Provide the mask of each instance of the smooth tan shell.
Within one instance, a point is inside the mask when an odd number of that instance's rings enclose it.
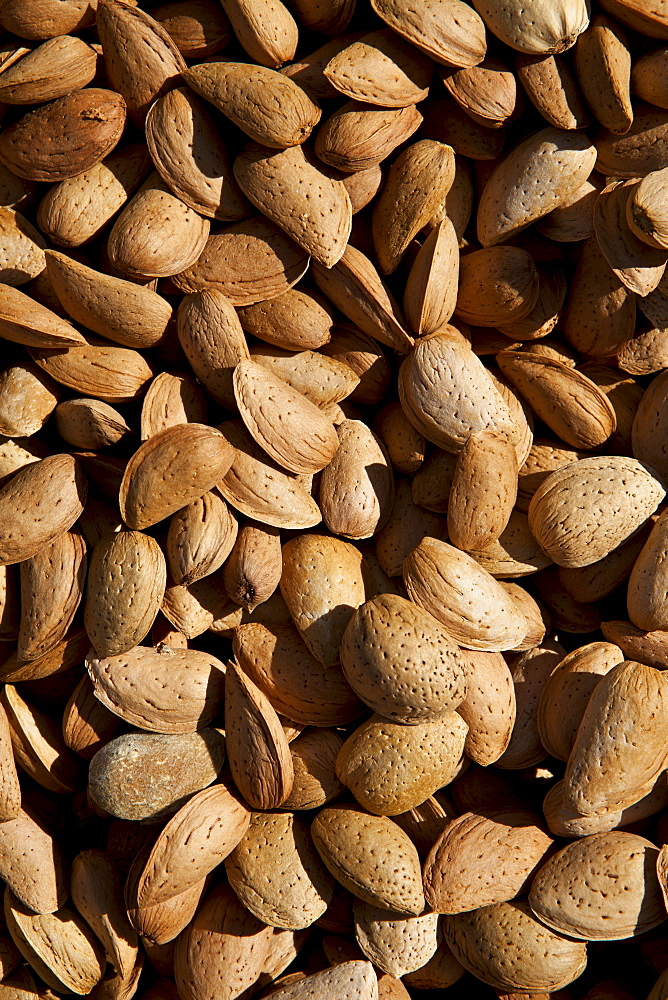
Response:
[[[472,66],[481,62],[485,55],[486,45],[484,26],[480,17],[467,5],[456,0],[450,0],[445,4],[428,0],[417,6],[413,6],[405,0],[372,0],[371,5],[374,11],[395,31],[435,61],[448,66]]]

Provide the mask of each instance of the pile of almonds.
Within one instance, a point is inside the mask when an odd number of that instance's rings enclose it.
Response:
[[[100,1000],[405,1000],[442,988],[452,1000],[519,996],[565,1000],[668,999],[668,398],[668,8],[665,0],[307,0],[0,0],[0,622],[0,876],[5,886],[0,932],[0,1000],[53,1000],[72,993]]]

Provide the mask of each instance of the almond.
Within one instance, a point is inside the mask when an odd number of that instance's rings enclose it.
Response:
[[[588,124],[588,118],[583,101],[565,58],[559,55],[531,54],[522,53],[517,56],[515,65],[517,76],[531,102],[548,122],[557,128],[572,129],[583,127]]]
[[[615,666],[599,681],[586,707],[566,768],[564,790],[564,805],[586,816],[593,815],[602,810],[623,809],[637,801],[663,768],[665,752],[663,735],[667,724],[664,685],[661,674],[653,668],[629,660]],[[609,769],[609,762],[616,760],[614,772]]]
[[[516,718],[516,697],[512,674],[500,653],[494,652],[471,651],[462,655],[466,680],[466,696],[456,710],[468,727],[464,748],[466,754],[470,759],[483,766],[495,763],[506,750],[511,738]]]
[[[223,998],[227,1000],[240,995],[255,982],[268,955],[272,930],[247,911],[227,885],[219,885],[208,894],[199,912],[179,940],[175,957],[175,975],[179,993],[185,1000]]]
[[[17,647],[17,654],[20,659],[28,661],[38,659],[55,648],[69,630],[82,597],[87,564],[85,542],[78,532],[66,531],[20,564],[21,584],[21,616]]]
[[[529,506],[529,520],[532,531],[541,546],[554,561],[563,566],[586,566],[604,557],[637,530],[656,508],[663,498],[663,488],[645,466],[635,460],[621,456],[584,458],[550,474],[536,491]],[[572,500],[577,495],[577,506]]]
[[[279,468],[253,439],[240,421],[227,421],[220,425],[224,438],[234,449],[233,461],[229,470],[218,484],[219,491],[233,508],[263,524],[281,528],[307,528],[319,523],[321,519],[320,511],[316,503],[294,474],[290,474]]]
[[[510,669],[515,689],[516,717],[508,746],[497,762],[497,766],[513,770],[534,766],[545,759],[547,752],[541,743],[538,725],[539,706],[543,691],[550,676],[565,654],[563,647],[556,640],[547,638],[537,646],[524,652],[512,662]]]
[[[223,292],[235,306],[248,305],[278,296],[296,284],[305,273],[309,262],[309,256],[276,225],[263,216],[256,216],[236,224],[209,238],[199,258],[193,265],[174,277],[174,283],[179,290],[188,293],[209,289]]]
[[[350,99],[385,107],[400,108],[416,104],[427,96],[431,74],[431,65],[425,57],[387,28],[363,36],[332,57],[324,70],[324,75],[339,92]]]
[[[111,264],[128,277],[162,277],[174,275],[195,264],[205,247],[209,233],[209,220],[203,218],[173,194],[155,172],[147,180],[118,217],[110,233],[107,248]]]
[[[96,74],[97,58],[94,50],[81,39],[66,34],[48,40],[23,57],[18,63],[4,70],[0,84],[0,101],[11,104],[41,104],[80,89],[90,83]]]
[[[287,740],[277,715],[268,698],[236,664],[230,663],[227,668],[225,683],[226,744],[229,763],[234,782],[252,808],[266,810],[279,807],[290,793],[294,778],[292,762]]]
[[[72,318],[94,332],[122,346],[137,348],[152,347],[163,339],[172,315],[172,308],[166,300],[150,289],[97,271],[61,253],[49,249],[46,262],[50,279],[61,303]]]
[[[74,326],[24,293],[8,284],[1,284],[0,289],[0,334],[4,340],[38,348],[60,348],[80,345],[85,342],[83,337]]]
[[[358,385],[360,380],[350,367],[313,350],[289,351],[267,345],[253,345],[250,352],[252,360],[275,374],[313,402],[320,406],[338,402],[350,395]]]
[[[274,0],[222,0],[223,6],[238,40],[254,61],[266,66],[277,67],[294,57],[298,41],[298,26],[288,9],[282,2]]]
[[[20,810],[16,816],[5,820],[0,826],[0,866],[3,878],[10,889],[25,907],[36,913],[53,913],[63,905],[68,893],[68,884],[65,863],[58,845],[50,834],[34,821],[24,810]]]
[[[519,143],[497,166],[484,187],[478,206],[477,223],[478,238],[484,247],[504,242],[560,205],[576,191],[589,176],[596,160],[596,148],[581,134],[547,127]]]
[[[306,821],[290,813],[254,813],[248,830],[241,841],[224,862],[229,884],[242,902],[256,917],[271,926],[294,930],[309,926],[325,912],[333,896],[334,881],[323,864],[312,842]]]
[[[514,648],[523,638],[527,627],[524,616],[502,587],[469,555],[442,541],[426,537],[413,551],[404,562],[404,580],[409,597],[443,624],[455,641],[467,648],[495,651]]]
[[[182,76],[194,91],[212,103],[257,143],[274,148],[281,149],[305,142],[320,118],[320,109],[297,84],[284,75],[266,67],[230,61],[196,65],[185,71]],[[271,113],[266,113],[270,105]]]
[[[92,396],[110,402],[127,402],[142,394],[154,374],[154,370],[140,353],[132,349],[115,346],[91,335],[83,344],[76,343],[66,351],[47,348],[34,349],[32,356],[38,365],[58,382],[85,396]]]
[[[97,28],[103,48],[107,73],[112,84],[126,100],[129,112],[138,123],[142,123],[152,102],[180,82],[180,73],[186,69],[185,61],[168,33],[162,25],[142,10],[119,0],[99,0],[97,11]]]
[[[451,782],[455,775],[461,759],[468,727],[456,712],[448,712],[426,722],[413,722],[409,727],[374,715],[350,735],[339,752],[336,765],[337,776],[349,788],[362,807],[372,814],[396,816],[420,804],[437,790]]]
[[[283,573],[280,588],[294,622],[312,654],[327,667],[338,663],[342,635],[354,611],[365,599],[361,553],[352,545],[339,539],[311,533],[306,533],[292,539],[283,545]]]
[[[47,189],[39,205],[37,215],[40,228],[51,240],[59,245],[68,247],[81,245],[94,238],[112,217],[126,202],[149,172],[151,165],[150,156],[144,143],[125,146],[90,168]]]
[[[190,795],[201,790],[214,782],[222,771],[225,755],[224,739],[220,731],[206,727],[195,733],[174,734],[132,733],[122,735],[105,744],[92,758],[89,770],[89,793],[94,802],[112,816],[134,821],[162,819],[182,806]],[[161,781],[155,781],[155,775],[166,755],[170,758],[170,769],[161,772]]]
[[[272,299],[240,307],[239,316],[244,330],[268,344],[288,350],[316,349],[329,341],[333,320],[333,312],[327,301],[316,293],[295,288],[284,292]],[[257,350],[263,349],[256,345]],[[286,377],[277,371],[281,377]]]
[[[362,421],[344,420],[337,429],[338,449],[321,475],[319,499],[324,522],[331,531],[351,539],[358,539],[370,537],[382,528],[390,514],[394,498],[394,483],[390,465],[380,442]]]
[[[51,988],[81,995],[88,994],[102,978],[105,968],[105,958],[102,946],[84,920],[72,910],[64,907],[51,914],[33,914],[8,888],[5,892],[5,918],[13,940],[30,965]]]
[[[381,970],[397,977],[419,970],[432,958],[438,947],[437,929],[439,916],[433,912],[414,917],[398,918],[395,914],[357,899],[355,905],[355,930],[357,941],[365,955]]]
[[[284,808],[294,810],[308,810],[319,807],[338,797],[343,790],[343,786],[336,776],[335,771],[336,758],[343,743],[342,737],[333,730],[320,728],[307,731],[298,736],[290,745],[295,778],[291,793],[283,804]]]
[[[377,108],[361,102],[348,101],[318,128],[314,151],[322,161],[342,171],[355,172],[367,170],[377,165],[416,131],[422,122],[422,116],[413,104],[404,108]]]
[[[220,660],[197,650],[163,648],[157,649],[138,646],[126,654],[102,659],[90,658],[85,662],[98,699],[111,711],[127,722],[141,729],[161,733],[191,733],[207,725],[218,713],[222,707],[224,683],[224,667]],[[141,677],[141,691],[137,690],[139,677]]]
[[[327,806],[319,812],[311,826],[313,840],[326,866],[338,881],[358,898],[396,913],[416,916],[422,912],[424,906],[419,859],[416,849],[401,828],[387,817],[370,815],[352,806]]]
[[[627,214],[630,195],[635,186],[635,181],[612,181],[600,192],[594,209],[594,227],[600,247],[614,273],[632,291],[643,296],[656,289],[665,271],[668,250],[659,247],[651,248],[629,226]]]
[[[567,761],[575,741],[579,725],[589,700],[600,679],[616,665],[623,662],[624,654],[619,647],[610,642],[594,642],[574,650],[566,655],[548,677],[540,698],[537,720],[541,741],[548,752],[558,759]]]
[[[181,424],[164,430],[154,435],[141,445],[129,461],[121,485],[120,503],[122,516],[130,528],[141,529],[154,524],[201,497],[225,476],[233,462],[235,452],[220,432],[205,424]]]
[[[99,163],[117,144],[125,126],[126,106],[122,97],[112,91],[99,88],[84,88],[38,108],[4,129],[0,138],[0,160],[15,173],[29,180],[57,182],[75,176]]]
[[[401,152],[389,169],[384,185],[374,207],[372,222],[373,242],[382,272],[386,274],[394,272],[412,239],[430,220],[451,187],[454,179],[454,150],[446,144],[424,139],[409,146]]]
[[[378,1000],[379,988],[375,970],[369,961],[347,960],[339,964],[309,976],[303,977],[291,985],[286,985],[272,992],[271,996],[278,1000],[306,1000],[310,997],[325,997],[334,995],[341,1000]]]
[[[484,26],[481,20],[469,6],[456,0],[448,0],[445,5],[429,0],[417,9],[412,8],[405,0],[372,0],[372,8],[390,27],[435,61],[450,66],[475,66],[485,57],[486,45]]]
[[[73,861],[71,891],[74,904],[104,946],[108,959],[120,975],[127,976],[133,971],[137,958],[137,935],[129,923],[125,912],[121,874],[115,867],[109,857],[99,850],[86,850],[79,853]]]
[[[584,940],[617,940],[632,937],[656,926],[666,919],[666,911],[656,871],[658,849],[647,839],[628,832],[613,831],[600,833],[568,845],[547,861],[535,877],[529,896],[529,903],[536,916],[546,925],[573,938]],[[578,880],[580,888],[573,892],[573,878]],[[616,875],[615,879],[608,878],[611,867]]]
[[[446,941],[465,969],[500,991],[538,994],[558,990],[577,979],[585,968],[587,957],[586,945],[548,929],[534,917],[527,903],[522,900],[489,905],[470,912],[446,917],[444,928]]]
[[[145,862],[142,855],[138,855],[138,870],[136,886],[136,899],[139,906],[146,907],[170,899],[202,879],[221,863],[241,840],[248,829],[251,814],[225,784],[218,784],[195,794],[169,821],[159,834]]]
[[[474,0],[474,6],[491,32],[512,48],[522,52],[551,54],[561,52],[571,47],[580,33],[586,28],[589,22],[589,11],[583,0],[572,3],[562,0],[546,6],[541,4],[534,10],[528,10],[515,0],[498,7],[490,0]]]
[[[627,132],[633,120],[633,110],[630,97],[631,57],[626,36],[612,20],[600,15],[595,17],[589,26],[578,38],[575,50],[575,63],[581,90],[599,122],[610,131],[619,134]]]

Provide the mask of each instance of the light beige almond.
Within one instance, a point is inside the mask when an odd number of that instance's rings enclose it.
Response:
[[[51,914],[33,914],[8,888],[5,892],[5,918],[13,940],[34,971],[53,989],[81,995],[87,995],[102,978],[105,968],[105,959],[103,947],[83,919],[71,909],[64,907]]]
[[[515,722],[507,748],[497,762],[498,767],[514,770],[535,766],[545,759],[547,752],[541,743],[538,725],[538,713],[541,696],[550,676],[565,654],[564,648],[552,638],[545,638],[539,645],[519,655],[511,664],[510,670],[515,688],[516,716]]]
[[[448,507],[448,534],[452,543],[459,548],[466,550],[483,549],[498,539],[506,526],[517,497],[517,453],[505,435],[499,435],[490,430],[471,434],[457,458]]]
[[[529,506],[529,520],[532,531],[541,546],[558,565],[578,567],[589,565],[604,557],[633,534],[654,511],[663,498],[663,487],[644,465],[636,460],[620,456],[584,458],[550,474],[536,491]],[[578,496],[577,506],[573,502],[573,496]]]
[[[24,293],[4,282],[0,287],[0,337],[5,340],[37,348],[60,348],[80,345],[85,342],[83,337],[72,324]]]
[[[245,909],[227,884],[216,886],[207,896],[200,910],[177,944],[174,965],[174,972],[180,996],[185,1000],[206,999],[232,1000],[254,984],[261,973],[268,956],[272,937],[272,930]]]
[[[403,304],[407,320],[416,336],[434,333],[450,321],[456,307],[459,278],[459,258],[457,234],[451,221],[446,217],[433,228],[419,250],[406,281]]]
[[[336,758],[344,740],[335,730],[322,728],[305,731],[290,743],[295,778],[291,793],[283,804],[284,808],[297,811],[318,808],[338,797],[343,790],[343,786],[336,776],[335,771]]]
[[[225,502],[217,493],[209,491],[200,498],[173,514],[170,523],[165,548],[165,553],[171,577],[175,583],[187,586],[213,573],[220,568],[232,551],[237,536],[238,524]]]
[[[295,475],[286,472],[273,462],[247,431],[241,421],[227,421],[219,426],[225,438],[234,449],[234,455],[231,467],[218,484],[218,489],[233,508],[261,523],[274,527],[295,529],[312,527],[320,522],[321,514],[317,504]]]
[[[1,864],[2,878],[21,903],[35,913],[52,913],[65,903],[68,893],[68,877],[64,859],[54,838],[27,813],[21,809],[15,817],[8,817],[0,824]]]
[[[204,249],[209,235],[210,223],[171,192],[155,172],[145,182],[117,218],[109,236],[107,250],[111,264],[124,275],[133,278],[162,277],[175,275],[194,264]]]
[[[413,105],[424,99],[428,92],[431,70],[428,60],[412,46],[388,29],[382,29],[363,36],[332,57],[324,70],[325,77],[339,92],[350,99],[384,107],[398,108]]]
[[[295,930],[310,926],[325,912],[333,896],[334,880],[324,866],[312,842],[307,821],[290,813],[254,813],[248,830],[241,841],[225,861],[225,870],[230,885],[241,901],[259,920],[274,927]],[[271,878],[267,879],[267,871],[271,871]]]
[[[237,313],[229,299],[215,288],[205,289],[184,297],[177,312],[177,329],[179,342],[194,372],[214,400],[229,409],[236,407],[232,383],[233,370],[237,363],[249,357],[247,344]]]
[[[582,940],[618,940],[635,936],[658,925],[666,919],[666,910],[656,870],[659,851],[651,842],[636,834],[619,831],[598,833],[568,845],[547,861],[536,875],[528,899],[533,912],[547,926],[570,937]],[[572,880],[574,876],[585,883],[574,892]],[[617,878],[611,880],[608,873],[612,865]]]
[[[404,0],[372,0],[371,7],[391,28],[436,62],[450,66],[475,66],[485,57],[486,45],[484,26],[481,19],[468,5],[455,0],[449,0],[444,4],[429,0],[416,9]]]
[[[450,189],[454,180],[455,164],[452,146],[427,139],[412,144],[402,151],[390,167],[383,187],[374,207],[372,222],[373,241],[381,271],[386,274],[394,272],[413,238],[430,220]]]
[[[31,436],[41,430],[53,411],[60,397],[58,386],[36,366],[29,362],[5,368],[0,375],[0,432],[9,437]]]
[[[346,724],[361,715],[362,707],[342,675],[338,665],[324,666],[310,654],[293,625],[274,625],[250,622],[235,629],[233,644],[234,653],[243,670],[266,695],[277,712],[301,724],[324,726]]]
[[[97,59],[95,52],[84,40],[68,34],[64,34],[48,40],[30,52],[15,64],[4,69],[0,83],[0,101],[11,104],[39,104],[58,98],[85,86],[92,81],[96,73]]]
[[[496,580],[469,555],[442,541],[426,537],[413,551],[404,562],[404,580],[409,596],[442,624],[455,641],[466,648],[494,651],[512,649],[522,641],[527,629],[526,619],[517,606]]]
[[[254,62],[267,66],[277,67],[294,57],[298,41],[298,26],[288,8],[279,0],[222,0],[223,7],[238,40]]]
[[[421,968],[432,958],[438,947],[438,914],[428,913],[416,917],[398,918],[395,914],[357,899],[354,906],[356,939],[366,957],[379,969],[398,978]]]
[[[250,350],[251,359],[275,374],[313,402],[320,406],[339,402],[351,394],[360,382],[359,378],[348,365],[344,364],[313,350],[295,351],[287,351],[282,348],[255,344]]]
[[[137,960],[137,935],[129,923],[125,912],[121,874],[108,856],[100,850],[83,850],[73,859],[71,887],[72,899],[77,909],[104,946],[107,958],[121,976],[129,976]]]
[[[43,272],[45,265],[44,249],[45,245],[43,237],[21,214],[10,207],[2,207],[0,211],[0,278],[3,284],[15,286],[24,284]]]
[[[315,292],[293,288],[269,300],[241,307],[238,313],[244,330],[268,344],[289,350],[316,349],[329,341],[333,320],[333,312],[327,301]]]
[[[172,315],[172,309],[167,301],[149,288],[96,271],[62,253],[48,250],[46,260],[49,277],[61,303],[74,320],[101,336],[127,347],[144,348],[156,345],[163,339]]]
[[[60,436],[74,448],[93,451],[115,445],[132,434],[132,430],[119,412],[107,403],[96,399],[78,398],[67,400],[57,406],[55,411],[56,423]]]
[[[283,571],[280,588],[294,622],[311,652],[326,667],[339,662],[339,649],[343,633],[353,612],[365,599],[361,552],[352,545],[339,539],[311,533],[306,533],[292,539],[283,545]]]
[[[406,354],[413,342],[407,329],[406,323],[392,294],[384,284],[373,263],[362,251],[349,243],[337,265],[328,269],[314,261],[311,271],[318,287],[336,307],[342,311],[359,330],[383,344]]]
[[[299,980],[275,990],[270,995],[277,1000],[306,1000],[311,997],[336,995],[341,1000],[379,1000],[379,986],[375,970],[370,962],[358,960],[346,960],[341,963],[306,977],[301,976]]]
[[[234,458],[234,450],[218,430],[203,424],[180,424],[166,429],[154,435],[141,445],[129,461],[121,485],[120,502],[121,514],[130,528],[141,529],[154,524],[201,497],[224,477],[230,468]],[[199,460],[193,467],[193,455]]]
[[[509,46],[521,52],[534,53],[559,53],[571,47],[580,33],[586,28],[589,22],[589,10],[584,0],[571,3],[566,0],[558,0],[545,8],[541,7],[534,11],[526,8],[516,0],[498,6],[490,0],[475,0],[474,6],[491,32]]]
[[[311,833],[316,847],[328,869],[342,886],[364,901],[399,914],[418,916],[424,910],[424,904],[419,857],[413,844],[399,826],[387,817],[370,815],[351,805],[325,806],[312,822]]]
[[[294,778],[292,760],[286,738],[277,715],[268,698],[252,680],[235,663],[228,663],[225,681],[225,716],[227,756],[233,780],[252,809],[267,810],[279,807],[290,793]]]
[[[419,805],[437,790],[449,784],[455,776],[463,752],[468,726],[456,712],[449,712],[426,722],[414,722],[409,726],[374,715],[350,735],[339,752],[336,765],[337,776],[351,791],[361,806],[374,815],[395,816]]]
[[[632,661],[626,661],[615,666],[599,681],[586,707],[566,768],[564,788],[564,805],[586,816],[605,810],[626,808],[642,797],[664,767],[665,757],[664,733],[668,724],[664,681],[658,670]],[[609,765],[613,758],[615,762],[614,771]]]
[[[485,248],[506,241],[526,227],[557,208],[587,181],[596,160],[596,148],[580,132],[567,132],[561,129],[546,128],[519,143],[498,165],[485,185],[478,204],[477,223],[478,238]]]
[[[170,899],[202,879],[223,861],[241,840],[248,829],[251,813],[225,784],[221,783],[196,793],[169,821],[159,834],[146,860],[139,854],[136,888],[136,900],[139,906],[146,907]]]
[[[48,188],[38,207],[37,218],[40,229],[56,244],[67,247],[78,246],[94,238],[119,209],[124,205],[151,169],[151,159],[144,143],[125,146],[89,169]]]
[[[127,654],[102,659],[90,658],[85,663],[98,700],[113,713],[137,728],[158,733],[185,733],[194,732],[210,723],[222,708],[224,688],[224,667],[220,660],[198,650],[142,647],[137,646]],[[142,677],[139,691],[137,680]]]
[[[338,449],[340,441],[332,424],[317,406],[285,382],[251,360],[239,362],[234,370],[233,385],[236,399],[242,419],[254,439],[274,461],[295,474],[317,473],[330,463]]]
[[[516,720],[516,697],[512,674],[501,654],[497,652],[470,651],[462,654],[466,679],[466,695],[456,710],[468,727],[464,748],[466,754],[470,759],[483,766],[487,766],[496,762],[508,747]]]
[[[180,82],[180,73],[186,69],[186,64],[177,47],[163,26],[143,10],[118,0],[99,0],[97,14],[97,28],[103,48],[107,73],[110,81],[116,90],[126,99],[129,113],[139,124],[143,122],[149,107],[155,99]]]
[[[249,200],[272,221],[278,225],[303,249],[326,267],[331,267],[341,258],[349,237],[352,223],[352,207],[346,190],[342,183],[320,169],[315,158],[300,147],[294,146],[278,152],[267,152],[265,147],[254,145],[243,150],[234,162],[234,176]]]
[[[141,643],[151,629],[162,602],[166,585],[166,562],[160,546],[153,538],[139,531],[122,531],[104,536],[96,545],[91,556],[84,609],[84,623],[96,655],[101,658],[123,654]]]
[[[585,969],[587,961],[586,943],[573,940],[547,928],[535,918],[526,901],[512,901],[489,905],[470,912],[447,916],[444,925],[445,938],[454,955],[468,971],[500,992],[539,995],[559,990],[577,979]]]
[[[332,532],[354,540],[370,537],[382,528],[390,515],[394,498],[394,485],[391,467],[381,443],[362,421],[344,420],[337,429],[339,446],[320,478],[319,500],[324,522]]]
[[[598,14],[592,21],[589,26],[578,38],[575,48],[575,65],[583,94],[601,125],[613,133],[620,134],[627,132],[633,122],[633,111],[630,92],[631,70],[631,56],[626,35],[614,21]]]
[[[83,595],[83,590],[87,566],[86,545],[79,532],[67,531],[42,548],[33,556],[20,564],[21,595],[21,615],[17,645],[17,655],[20,660],[29,661],[38,659],[55,648],[69,630]]]
[[[61,384],[76,391],[80,395],[96,397],[111,403],[128,402],[141,394],[154,374],[153,368],[141,354],[133,349],[116,346],[91,335],[82,343],[78,342],[66,351],[43,348],[33,349],[32,357],[40,368]]]
[[[320,109],[301,88],[288,77],[267,67],[231,61],[218,61],[194,66],[182,73],[186,83],[197,93],[216,106],[253,140],[266,146],[281,149],[305,142],[320,118]],[[272,110],[270,115],[266,111],[268,100]]]
[[[517,76],[531,102],[548,122],[557,128],[572,129],[584,127],[589,121],[583,99],[568,65],[563,56],[547,54],[532,54],[522,53],[517,56],[515,66]]]
[[[424,870],[425,893],[428,904],[437,912],[452,914],[473,910],[495,903],[505,902],[521,894],[553,845],[553,839],[540,827],[538,817],[526,810],[509,810],[502,811],[466,812],[449,824],[434,844],[426,860]],[[486,863],[481,871],[481,860]]]

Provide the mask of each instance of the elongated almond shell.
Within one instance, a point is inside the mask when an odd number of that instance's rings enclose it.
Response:
[[[199,912],[176,946],[174,973],[180,996],[187,1000],[210,1000],[219,995],[236,996],[253,985],[261,974],[268,957],[273,935],[272,929],[263,923],[246,909],[227,884],[216,886],[207,896]]]
[[[234,456],[233,450],[219,431],[205,424],[183,424],[168,428],[150,438],[135,453],[127,465],[121,485],[120,500],[121,514],[129,527],[141,529],[154,524],[202,496],[222,479],[231,467]]]
[[[241,361],[235,368],[233,380],[236,401],[244,423],[255,440],[279,465],[295,473],[306,474],[318,472],[330,463],[340,444],[334,427],[317,406],[286,383],[252,361]]]
[[[389,518],[394,500],[394,482],[391,466],[381,442],[362,421],[344,420],[337,429],[339,448],[321,475],[319,498],[323,519],[330,531],[354,540],[370,537],[380,530]]]
[[[107,73],[112,84],[126,99],[129,112],[138,123],[142,123],[149,107],[155,99],[180,82],[180,74],[187,66],[177,47],[164,27],[143,10],[117,0],[101,0],[98,5],[97,28],[104,51]]]
[[[485,28],[481,18],[467,5],[456,0],[449,0],[444,4],[438,0],[426,0],[418,6],[413,6],[406,0],[371,0],[372,9],[395,31],[438,63],[450,66],[474,66],[483,60],[486,50]]]
[[[566,768],[564,788],[564,805],[586,816],[594,815],[602,810],[623,809],[637,801],[663,768],[665,753],[664,734],[668,726],[668,712],[664,682],[661,674],[653,668],[629,660],[612,668],[600,681],[587,704]],[[614,771],[610,770],[609,763],[613,758],[616,762]]]
[[[22,292],[4,283],[0,288],[0,335],[3,339],[33,347],[56,348],[68,347],[84,343],[84,338],[73,325]]]
[[[33,556],[44,546],[69,529],[82,513],[87,493],[87,481],[73,456],[62,454],[50,456],[19,471],[0,491],[0,563],[5,565],[22,561]]]
[[[16,816],[5,820],[0,826],[0,870],[3,878],[18,900],[35,913],[52,913],[62,906],[68,896],[68,880],[64,861],[58,843],[24,811],[20,810]]]
[[[648,246],[630,227],[627,218],[627,207],[631,193],[635,186],[634,180],[610,182],[599,194],[594,211],[594,227],[600,248],[613,271],[628,289],[643,297],[656,289],[664,274],[668,252],[665,248]]]
[[[97,334],[124,346],[139,348],[151,347],[160,342],[172,317],[172,309],[168,302],[149,288],[99,272],[63,254],[49,250],[47,256],[47,266],[50,279],[61,303],[72,318]]]
[[[87,567],[86,545],[79,532],[64,532],[29,559],[23,561],[20,566],[21,582],[21,619],[17,647],[17,654],[20,660],[34,661],[54,649],[63,638],[69,629],[82,597]]]
[[[169,188],[189,206],[202,215],[224,221],[234,221],[248,215],[248,206],[234,178],[227,148],[209,111],[188,88],[179,87],[159,98],[150,108],[146,121],[146,135],[150,153],[156,168]],[[195,147],[198,155],[192,154]]]
[[[355,41],[331,58],[324,70],[325,77],[339,92],[351,99],[385,107],[398,108],[414,105],[427,95],[431,73],[430,65],[423,55],[390,30],[382,29],[370,33]]]
[[[596,160],[596,149],[581,133],[552,128],[547,128],[524,140],[498,165],[485,185],[478,206],[477,225],[478,237],[483,246],[491,246],[504,241],[558,207],[587,180]]]
[[[170,899],[202,879],[221,863],[240,841],[248,829],[251,813],[225,784],[217,784],[196,794],[173,816],[162,830],[153,846],[137,880],[136,898],[139,905],[144,907]]]
[[[138,950],[136,933],[129,923],[124,905],[121,873],[115,867],[109,857],[99,850],[84,850],[74,858],[72,869],[71,893],[74,904],[104,946],[108,959],[121,976],[129,976],[136,963]]]
[[[320,118],[320,109],[300,87],[289,78],[266,67],[229,61],[199,64],[185,71],[182,76],[194,91],[212,103],[255,141],[269,147],[281,149],[304,142]],[[267,114],[267,106],[271,106],[271,113]]]
[[[550,474],[536,491],[529,506],[529,520],[532,532],[545,552],[561,566],[586,566],[604,557],[637,530],[656,508],[664,496],[663,488],[647,467],[636,460],[621,456],[597,457],[580,460]]]
[[[33,349],[32,357],[38,365],[58,382],[82,395],[96,397],[112,403],[133,400],[144,391],[147,384],[154,374],[153,368],[139,352],[129,348],[119,347],[91,336],[81,346],[77,343],[66,351],[43,348]]]
[[[153,538],[138,531],[124,531],[105,535],[94,548],[90,562],[84,616],[87,633],[98,657],[107,657],[125,653],[140,643],[150,631],[163,599],[166,583],[166,562],[160,546]]]
[[[35,914],[28,910],[7,887],[5,891],[5,918],[16,945],[31,966],[51,988],[81,995],[87,995],[103,977],[105,966],[104,949],[83,919],[71,909],[64,907],[51,914]]]
[[[234,306],[244,306],[276,297],[291,288],[305,274],[310,258],[282,229],[260,214],[233,225],[208,239],[198,261],[172,279],[179,291],[187,293],[210,289],[222,292]]]
[[[220,425],[226,439],[234,449],[234,457],[231,467],[218,484],[219,490],[231,506],[261,523],[276,527],[289,528],[308,528],[320,523],[321,515],[317,504],[295,476],[280,469],[253,440],[240,421],[228,421]]]
[[[226,873],[230,884],[243,904],[259,919],[272,926],[294,930],[308,927],[323,915],[332,899],[334,890],[334,880],[324,866],[312,842],[307,821],[290,813],[254,813],[248,830],[240,843],[225,861]],[[267,871],[272,873],[271,880],[266,879]]]
[[[321,170],[313,156],[307,154],[297,145],[278,152],[267,152],[265,147],[253,146],[247,148],[234,160],[234,175],[249,200],[272,221],[278,225],[303,249],[326,267],[332,267],[342,256],[349,238],[352,224],[352,206],[346,190],[342,183]]]

